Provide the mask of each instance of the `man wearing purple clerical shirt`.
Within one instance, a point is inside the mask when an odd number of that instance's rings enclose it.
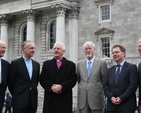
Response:
[[[56,42],[54,45],[53,49],[54,51],[54,58],[50,60],[45,61],[43,64],[43,65],[40,77],[40,81],[41,85],[45,90],[44,98],[43,113],[72,113],[72,89],[75,85],[77,80],[76,69],[76,68],[75,64],[71,61],[68,60],[64,57],[63,56],[65,52],[65,46],[64,44],[60,42]]]

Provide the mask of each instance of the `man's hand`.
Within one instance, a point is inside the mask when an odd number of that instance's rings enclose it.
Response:
[[[113,104],[117,105],[121,103],[121,99],[118,97],[114,98],[116,97],[111,97],[111,100]]]
[[[55,93],[59,94],[62,93],[62,86],[59,84],[53,84],[51,88],[51,90]]]

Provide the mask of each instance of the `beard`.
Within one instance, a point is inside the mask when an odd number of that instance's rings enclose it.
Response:
[[[92,54],[88,54],[85,56],[89,59],[92,58]]]

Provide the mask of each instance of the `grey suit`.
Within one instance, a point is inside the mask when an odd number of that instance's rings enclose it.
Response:
[[[107,66],[106,62],[97,58],[95,58],[93,63],[92,66],[90,73],[90,75],[88,78],[87,73],[87,59],[82,60],[78,62],[77,67],[78,83],[78,109],[83,109],[85,105],[86,101],[87,101],[89,106],[91,110],[102,110],[104,107],[104,99],[103,84],[104,78],[107,72]],[[86,112],[89,113],[89,111]]]

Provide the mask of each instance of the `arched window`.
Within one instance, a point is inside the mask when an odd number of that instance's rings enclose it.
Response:
[[[24,26],[23,29],[22,34],[23,34],[22,38],[22,42],[26,41],[27,37],[27,26]]]
[[[27,25],[28,24],[24,23],[22,24],[21,24],[20,28],[20,32],[19,45],[20,49],[19,50],[19,54],[23,53],[22,52],[22,47],[21,49],[23,42],[27,40]]]
[[[50,44],[49,45],[50,47],[48,48],[52,49],[54,44],[56,41],[56,20],[55,20],[51,22],[50,27],[50,35],[49,33],[50,37],[50,41],[49,39]]]

